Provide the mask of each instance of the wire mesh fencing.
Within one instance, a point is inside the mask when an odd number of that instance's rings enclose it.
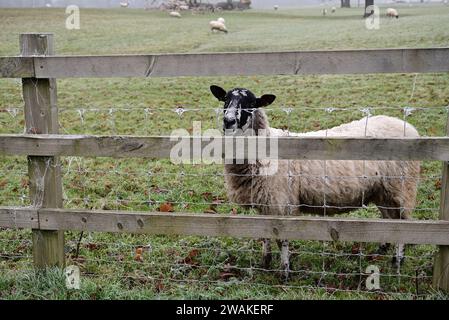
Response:
[[[407,246],[404,264],[398,267],[391,263],[395,256],[394,250],[379,252],[378,244],[367,243],[323,242],[298,240],[292,242],[290,249],[291,270],[288,282],[281,281],[280,252],[275,247],[273,260],[269,268],[262,267],[261,240],[223,238],[129,235],[67,232],[66,253],[68,264],[78,265],[82,272],[82,278],[97,281],[111,279],[126,287],[147,287],[154,291],[167,294],[177,292],[186,286],[204,294],[211,292],[225,296],[246,287],[273,293],[299,290],[319,292],[328,295],[360,294],[378,298],[404,296],[417,298],[426,297],[431,291],[433,257],[436,247],[428,245]],[[175,165],[168,160],[62,157],[60,163],[63,180],[64,208],[227,214],[256,214],[255,208],[243,209],[242,205],[254,205],[254,203],[233,203],[227,197],[223,165],[190,164]],[[77,107],[59,107],[60,132],[64,134],[167,135],[175,128],[184,128],[191,134],[193,121],[201,120],[202,129],[222,128],[222,105],[203,107],[180,105],[158,108],[143,105],[99,107],[85,105]],[[328,128],[365,117],[365,134],[370,125],[370,117],[380,114],[394,116],[414,125],[423,136],[444,136],[448,115],[448,106],[409,106],[297,107],[285,106],[264,108],[271,126],[293,132],[305,132],[323,130],[323,136],[327,136]],[[418,194],[415,208],[408,208],[401,204],[398,209],[413,209],[413,219],[434,219],[438,217],[441,183],[441,163],[436,161],[422,161],[419,177],[402,174],[398,176],[371,176],[365,173],[365,160],[359,175],[328,175],[324,161],[324,173],[314,176],[288,173],[287,179],[304,178],[323,180],[326,186],[341,181],[383,179],[418,180]],[[2,157],[0,163],[0,206],[25,206],[38,203],[38,199],[30,199],[28,195],[29,182],[26,159],[18,157]],[[0,249],[0,268],[10,270],[31,268],[32,255],[30,233],[22,230],[1,230]],[[23,132],[23,106],[0,108],[0,120],[4,124],[2,132]],[[352,209],[343,216],[355,217],[379,217],[379,209],[362,198],[358,204],[346,209]],[[379,287],[366,287],[371,275],[369,267],[375,265],[379,271]],[[326,203],[327,190],[322,189],[322,209],[330,208]],[[414,77],[410,99],[415,95],[417,77]],[[303,209],[307,204],[288,204]]]

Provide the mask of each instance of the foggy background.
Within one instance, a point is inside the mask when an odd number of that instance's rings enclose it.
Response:
[[[55,7],[65,7],[71,4],[77,5],[85,8],[89,7],[104,8],[112,7],[113,8],[120,8],[120,3],[125,0],[0,0],[0,7],[45,7],[47,3]],[[272,8],[275,4],[280,6],[282,8],[289,8],[305,6],[317,6],[321,4],[340,6],[340,0],[252,0],[252,8]],[[130,0],[130,8],[143,8],[147,2],[151,3],[153,0]],[[356,7],[360,4],[362,7],[364,4],[364,0],[351,0],[351,7]],[[375,0],[375,4],[395,3],[397,0]],[[216,3],[227,0],[202,0],[203,3]],[[420,0],[400,0],[396,2],[420,2]],[[162,3],[162,0],[156,0],[154,3],[155,6]],[[442,2],[442,0],[434,0],[430,2]],[[424,2],[429,2],[428,0]]]

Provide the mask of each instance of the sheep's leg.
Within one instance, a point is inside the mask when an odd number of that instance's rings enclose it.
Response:
[[[281,252],[281,269],[283,281],[287,281],[289,277],[290,266],[289,257],[290,257],[289,252],[289,241],[287,240],[277,240],[277,244]]]
[[[411,209],[402,209],[399,201],[393,201],[390,205],[383,208],[379,208],[382,214],[383,218],[400,219],[407,220],[411,218]],[[404,256],[405,248],[405,244],[395,244],[395,254],[391,262],[397,269],[399,271],[400,267],[404,262],[405,258]],[[389,242],[380,245],[378,252],[382,255],[382,251],[386,252],[390,246]]]
[[[267,269],[270,267],[272,259],[272,252],[271,243],[271,239],[265,238],[267,239],[263,239],[263,250],[262,263],[261,263],[263,268]]]
[[[396,244],[395,247],[395,255],[392,260],[392,263],[395,267],[396,266],[398,273],[400,269],[400,267],[403,263],[405,259],[404,255],[405,249],[405,245],[403,244]]]
[[[384,205],[382,206],[378,206],[379,211],[381,212],[382,218],[387,219],[394,219],[396,214],[394,211],[398,209],[391,209],[387,207],[389,206]],[[388,251],[390,249],[391,245],[390,243],[381,243],[378,248],[377,253],[381,255],[385,255]]]

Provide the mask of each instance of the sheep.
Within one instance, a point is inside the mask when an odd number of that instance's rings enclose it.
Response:
[[[386,11],[386,16],[389,17],[393,18],[394,17],[399,18],[398,11],[396,9],[392,8],[387,8]]]
[[[223,24],[225,24],[225,19],[223,17],[219,17],[216,21],[221,22]]]
[[[274,5],[274,10],[278,10],[279,9],[279,5]]]
[[[336,11],[336,7],[335,6],[331,8],[331,13],[335,13]]]
[[[228,33],[228,31],[224,23],[225,22],[223,22],[216,20],[212,20],[214,21],[210,21],[209,24],[212,31],[220,31],[226,33]],[[222,19],[221,17],[222,21],[224,21],[223,17]]]
[[[124,1],[126,2],[120,2],[120,6],[126,8],[129,6],[129,1]]]
[[[260,159],[256,162],[240,164],[233,163],[224,165],[226,186],[229,200],[244,207],[254,207],[261,215],[292,215],[300,213],[327,215],[341,214],[354,210],[370,203],[375,203],[383,218],[402,219],[410,219],[412,210],[415,206],[420,166],[419,161],[389,161],[295,160],[278,160]],[[226,135],[246,134],[246,129],[259,135],[276,136],[356,136],[389,137],[419,137],[417,130],[411,125],[397,118],[382,115],[365,118],[338,126],[330,129],[304,133],[295,133],[270,127],[267,117],[262,108],[273,103],[277,96],[266,94],[258,98],[250,91],[242,88],[235,88],[227,92],[223,88],[213,85],[209,89],[218,100],[224,102],[223,129]],[[281,252],[281,268],[284,281],[289,277],[289,240],[276,240]],[[270,239],[264,239],[262,266],[268,268],[272,260]],[[403,259],[403,245],[398,245],[393,262],[399,266]],[[390,244],[382,244],[379,249],[385,251]],[[352,177],[346,179],[340,177]]]
[[[321,11],[322,15],[325,16],[327,15],[327,9],[325,8],[324,7]]]
[[[172,11],[168,14],[172,17],[179,18],[181,18],[181,14],[179,12],[175,11]]]
[[[185,10],[183,11],[189,10],[189,6],[187,5],[180,5],[179,8],[181,10]]]

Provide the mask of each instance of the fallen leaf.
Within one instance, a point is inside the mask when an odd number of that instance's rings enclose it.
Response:
[[[351,251],[353,255],[354,254],[355,255],[360,253],[360,246],[358,244],[354,244],[352,247]]]
[[[438,190],[440,190],[442,186],[442,182],[441,179],[439,179],[435,181],[435,188]]]
[[[205,192],[201,194],[205,200],[211,200],[212,198],[212,193],[210,192]]]
[[[21,187],[23,188],[27,188],[29,185],[29,180],[26,178],[22,178],[21,181]]]
[[[0,180],[0,188],[2,188],[6,186],[7,184],[7,180],[6,179],[4,180]]]
[[[172,212],[174,211],[173,207],[171,203],[164,203],[160,205],[159,210],[161,212]]]
[[[87,248],[87,249],[91,251],[99,249],[99,245],[94,243],[88,243],[83,246]]]
[[[137,249],[136,247],[135,253],[134,260],[139,262],[143,262],[143,258],[142,253],[143,255],[143,249],[142,247],[138,247]]]
[[[197,249],[192,249],[188,254],[182,261],[182,263],[187,264],[193,265],[197,265],[198,263],[193,259],[199,254],[199,250]]]
[[[156,280],[155,287],[156,292],[158,292],[158,293],[162,291],[163,291],[164,287],[163,283],[161,282],[163,281],[158,280],[157,282]]]

